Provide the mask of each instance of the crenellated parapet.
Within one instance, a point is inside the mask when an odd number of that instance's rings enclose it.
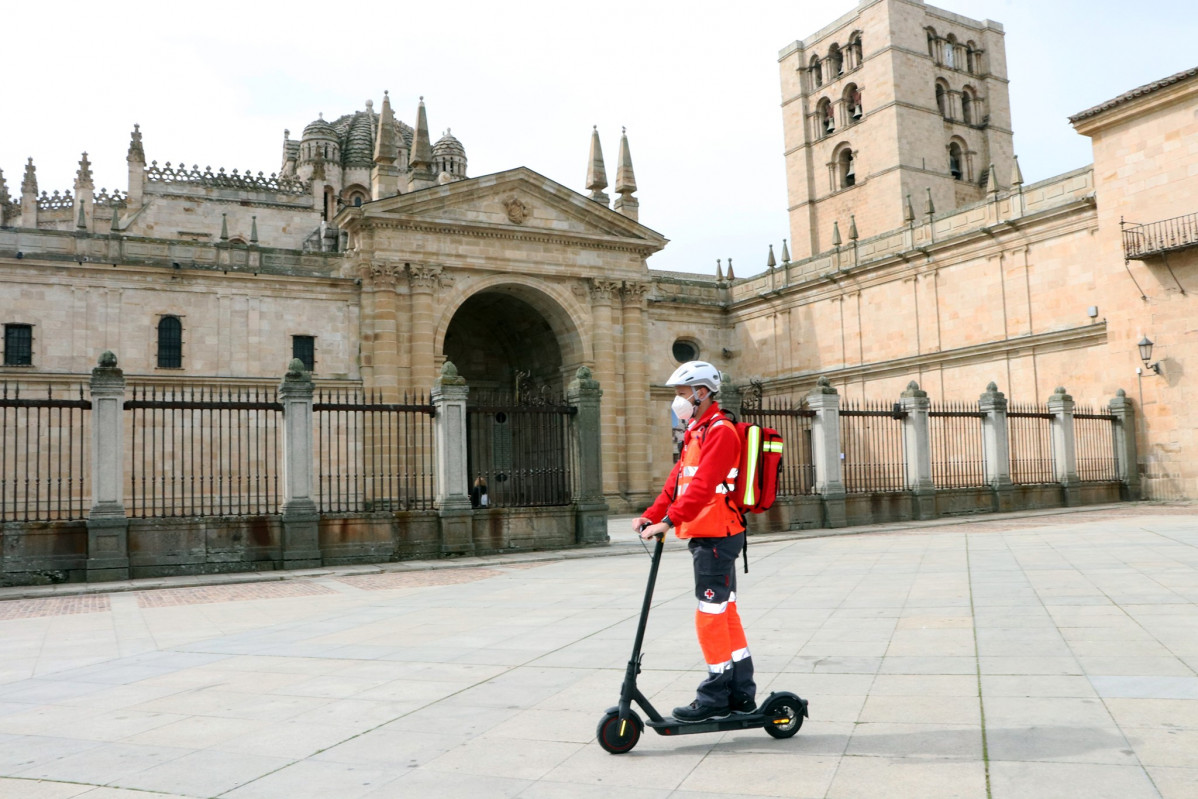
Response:
[[[235,189],[272,192],[299,196],[308,194],[312,188],[310,182],[298,179],[282,177],[274,173],[266,177],[261,170],[255,175],[248,170],[242,173],[235,169],[228,174],[223,167],[214,173],[210,166],[201,171],[197,164],[188,169],[184,163],[172,168],[171,161],[160,167],[154,160],[145,170],[147,181],[151,183],[176,184],[188,184],[212,188]]]

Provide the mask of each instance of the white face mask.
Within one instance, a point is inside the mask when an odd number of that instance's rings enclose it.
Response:
[[[691,419],[695,410],[695,406],[694,401],[698,400],[697,393],[692,391],[692,399],[682,396],[676,396],[671,404],[671,408],[680,421],[685,423]]]

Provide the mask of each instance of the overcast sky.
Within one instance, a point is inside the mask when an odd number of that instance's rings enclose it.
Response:
[[[577,3],[546,0],[428,3],[364,0],[351,3],[274,3],[216,0],[197,5],[131,0],[117,3],[71,2],[9,4],[0,36],[6,75],[0,85],[0,165],[12,194],[19,195],[24,159],[33,156],[41,190],[70,189],[81,151],[88,150],[97,186],[127,188],[125,157],[131,125],[141,123],[147,159],[269,172],[279,170],[284,127],[295,137],[321,112],[330,121],[390,92],[397,116],[411,124],[419,95],[425,98],[433,140],[448,127],[465,144],[472,177],[524,165],[581,193],[584,189],[591,126],[598,124],[612,184],[621,126],[627,126],[638,183],[641,221],[672,240],[649,264],[654,269],[714,273],[716,259],[732,257],[740,277],[763,269],[768,245],[788,237],[777,55],[786,44],[809,35],[856,6],[855,0],[787,0]],[[1005,26],[1016,151],[1028,183],[1091,163],[1089,140],[1073,132],[1065,117],[1143,84],[1198,65],[1198,8],[1189,0],[943,0],[938,6],[975,19],[995,19]]]

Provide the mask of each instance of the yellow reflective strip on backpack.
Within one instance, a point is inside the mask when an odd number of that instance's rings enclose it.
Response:
[[[754,425],[746,430],[745,455],[746,466],[745,487],[742,498],[742,505],[747,508],[753,507],[756,503],[757,453],[761,445],[761,427]]]
[[[763,446],[763,451],[768,452],[774,452],[781,453],[783,450],[783,441],[771,441],[765,443]]]

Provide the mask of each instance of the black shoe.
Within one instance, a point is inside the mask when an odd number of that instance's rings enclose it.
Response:
[[[734,695],[730,700],[729,705],[731,712],[742,713],[751,713],[756,710],[757,704],[752,696],[743,695]]]
[[[680,721],[686,721],[690,722],[723,717],[729,714],[728,706],[721,707],[704,704],[696,700],[689,705],[675,708],[673,712],[674,718]]]

